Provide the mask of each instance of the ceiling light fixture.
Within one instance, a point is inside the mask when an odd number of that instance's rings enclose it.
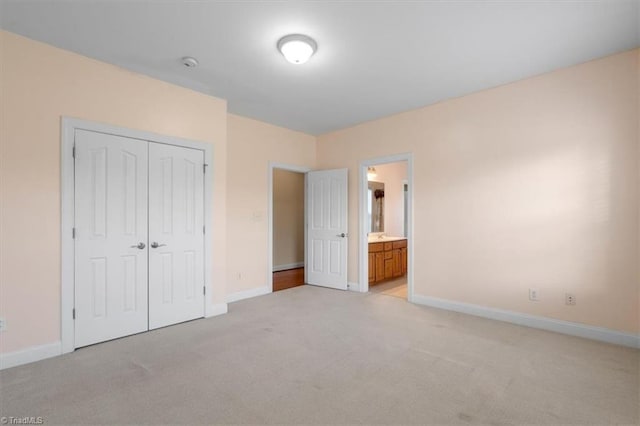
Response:
[[[311,38],[305,35],[299,34],[293,34],[282,37],[277,44],[278,49],[288,61],[294,64],[302,64],[308,61],[310,57],[314,54],[317,49],[317,43]]]
[[[181,59],[181,63],[186,67],[190,68],[194,68],[198,66],[199,63],[198,60],[192,57],[190,57],[186,56]]]

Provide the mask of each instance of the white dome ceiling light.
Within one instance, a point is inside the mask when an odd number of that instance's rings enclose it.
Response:
[[[314,54],[317,49],[317,43],[311,38],[305,35],[299,34],[292,34],[283,37],[279,40],[277,45],[278,49],[288,61],[294,64],[302,64],[308,61],[310,57]]]

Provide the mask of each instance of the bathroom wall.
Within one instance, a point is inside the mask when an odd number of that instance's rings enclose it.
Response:
[[[227,170],[226,101],[169,84],[10,33],[0,30],[0,315],[7,320],[7,330],[0,333],[0,351],[4,353],[60,342],[61,257],[60,246],[60,159],[61,117],[71,117],[205,142],[213,145],[213,230],[208,234],[213,244],[213,294],[209,295],[212,303],[223,303],[226,295],[225,282],[218,277],[226,277],[226,182]]]
[[[384,234],[391,236],[404,236],[404,182],[407,178],[407,161],[375,165],[377,176],[371,180],[385,183],[385,192],[384,211],[385,215],[384,222]]]
[[[349,269],[349,282],[358,281],[358,167],[361,160],[402,153],[414,154],[414,250],[415,294],[581,323],[631,333],[639,332],[638,258],[639,213],[638,90],[638,49],[604,58],[320,136],[318,140],[318,168],[349,167]],[[576,294],[577,305],[565,306],[565,292]],[[538,288],[540,301],[528,301],[528,288]]]
[[[273,271],[303,266],[305,250],[304,243],[304,196],[305,174],[279,169],[274,169],[273,176]]]

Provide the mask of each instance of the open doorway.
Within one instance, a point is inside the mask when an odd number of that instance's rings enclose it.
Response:
[[[304,284],[344,290],[348,290],[347,277],[347,243],[348,231],[347,226],[348,208],[347,185],[348,169],[319,170],[313,171],[305,167],[285,165],[278,163],[270,163],[268,179],[269,222],[267,268],[267,282],[271,291],[278,291],[280,286],[274,287],[274,272],[298,269],[296,285],[300,285],[300,276],[304,274]],[[282,230],[275,229],[276,223],[275,214],[280,207],[274,205],[274,183],[278,170],[293,172],[304,177],[303,206],[302,218],[304,239],[303,262],[304,266],[300,267],[300,260],[283,260],[274,256],[276,245],[280,243],[279,239],[298,232],[290,229]]]
[[[411,154],[374,159],[361,163],[360,186],[361,205],[360,212],[361,237],[360,242],[360,290],[396,297],[411,301],[413,292],[412,257],[411,198],[412,191],[411,178]]]
[[[273,227],[272,250],[273,292],[283,290],[304,284],[305,236],[305,177],[304,173],[284,169],[274,168],[272,176],[273,180],[272,201]]]

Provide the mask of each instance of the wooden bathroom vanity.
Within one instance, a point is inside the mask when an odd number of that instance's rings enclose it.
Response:
[[[379,242],[369,242],[368,247],[368,265],[369,284],[375,284],[387,280],[403,276],[407,273],[407,239],[395,239],[391,241],[387,240],[383,240]]]

